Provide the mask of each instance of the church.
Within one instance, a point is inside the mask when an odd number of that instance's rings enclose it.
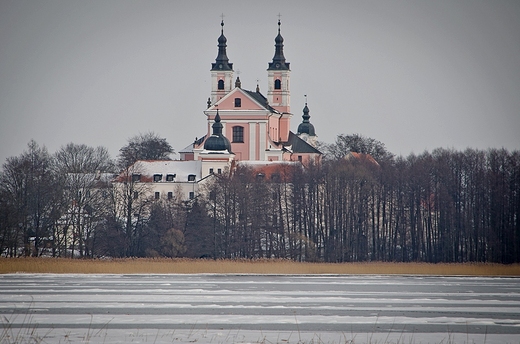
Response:
[[[180,160],[161,163],[161,171],[152,171],[157,162],[147,161],[139,161],[139,166],[148,177],[142,180],[153,180],[152,184],[172,184],[169,188],[161,185],[160,191],[155,190],[155,197],[165,192],[170,195],[175,185],[187,185],[183,198],[194,198],[198,184],[214,174],[230,173],[238,166],[249,166],[261,172],[262,168],[272,170],[276,166],[291,164],[302,166],[320,163],[322,154],[316,147],[317,139],[314,126],[310,122],[309,108],[306,103],[303,109],[302,121],[299,125],[296,134],[290,130],[292,115],[290,105],[290,64],[284,56],[284,40],[281,34],[281,23],[279,19],[278,24],[278,33],[275,39],[275,51],[272,61],[268,62],[267,75],[268,84],[266,97],[261,93],[258,84],[255,91],[244,89],[238,76],[235,80],[233,65],[227,55],[227,39],[224,34],[224,21],[221,22],[221,33],[218,39],[218,51],[215,62],[211,64],[211,95],[208,99],[204,114],[207,118],[207,127],[204,135],[180,151]],[[177,176],[198,176],[189,180],[179,180]],[[160,177],[169,175],[177,178],[165,179]],[[186,169],[193,169],[196,165],[197,171],[181,171]]]
[[[224,34],[224,21],[221,22],[221,34],[218,40],[218,53],[211,69],[211,96],[208,100],[208,106],[204,113],[207,117],[207,133],[180,152],[182,160],[199,160],[206,161],[213,158],[217,154],[231,158],[234,162],[257,161],[273,162],[278,161],[298,161],[304,164],[320,163],[321,153],[316,147],[317,138],[314,127],[310,122],[309,110],[306,103],[303,112],[303,119],[296,134],[290,131],[290,121],[293,116],[290,106],[290,63],[286,61],[283,50],[284,40],[280,31],[281,22],[278,20],[278,34],[275,39],[275,51],[272,61],[268,63],[267,73],[268,87],[266,97],[261,93],[257,84],[255,91],[243,89],[239,77],[234,78],[233,64],[229,61],[226,50],[227,40]]]

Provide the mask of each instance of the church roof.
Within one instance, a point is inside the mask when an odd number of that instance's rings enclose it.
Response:
[[[249,98],[255,104],[254,108],[248,108],[248,110],[265,110],[269,111],[273,113],[279,113],[279,111],[270,106],[266,97],[259,92],[246,90],[240,87],[236,87],[228,93],[214,104],[206,110],[213,110],[217,109],[224,110],[235,109],[233,102],[235,97],[237,97],[237,94],[243,95]],[[244,110],[244,101],[242,101],[242,106],[239,110]]]
[[[280,182],[284,181],[288,181],[292,178],[292,173],[295,168],[300,169],[302,168],[302,163],[295,161],[238,161],[236,166],[238,169],[245,168],[249,170],[257,177],[264,177],[266,181],[275,181]]]
[[[161,160],[139,160],[133,164],[132,168],[133,174],[140,174],[142,182],[153,182],[153,175],[158,174],[163,175],[162,181],[165,181],[167,174],[175,175],[174,181],[179,182],[188,182],[188,175],[195,175],[196,180],[200,180],[202,177],[202,166],[201,161],[195,160],[191,161],[169,160],[165,161]],[[114,180],[117,182],[124,182],[130,177],[122,173]]]
[[[289,133],[289,138],[287,143],[284,143],[284,146],[290,146],[290,150],[294,153],[309,153],[322,154],[319,150],[315,148],[311,145],[305,141],[303,140],[291,131]]]
[[[195,139],[193,143],[190,144],[178,152],[181,153],[189,153],[193,152],[195,146],[197,146],[203,143],[206,137],[206,135],[203,135],[201,138]]]
[[[261,105],[266,109],[272,112],[273,112],[277,113],[278,111],[269,105],[267,98],[264,96],[259,92],[254,91],[244,90],[245,92]]]
[[[217,108],[217,113],[215,117],[215,120],[212,126],[213,132],[211,136],[205,141],[204,145],[204,149],[210,151],[227,151],[231,154],[231,145],[228,139],[223,135],[222,131],[223,127],[219,113]]]
[[[374,165],[379,166],[379,163],[369,154],[361,153],[350,151],[344,156],[344,160],[353,161],[368,162]]]

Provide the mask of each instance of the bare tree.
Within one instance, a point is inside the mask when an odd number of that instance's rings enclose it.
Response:
[[[64,191],[64,214],[55,233],[56,240],[63,236],[63,243],[70,251],[70,255],[74,257],[76,249],[80,257],[92,255],[92,249],[88,243],[92,244],[93,230],[106,214],[109,183],[114,166],[107,150],[102,147],[91,147],[69,143],[55,153],[55,161],[56,173],[60,175],[63,181]],[[58,246],[59,251],[61,255],[61,246]]]
[[[59,180],[52,170],[52,159],[45,147],[41,147],[34,141],[30,141],[27,150],[17,157],[10,157],[3,166],[3,170],[0,176],[0,187],[7,203],[3,206],[15,211],[7,221],[10,239],[17,238],[14,242],[13,251],[18,255],[19,249],[23,247],[23,254],[37,256],[41,254],[45,248],[52,245],[52,227],[59,215],[59,202],[61,191]]]
[[[116,179],[114,183],[113,194],[113,199],[115,210],[115,217],[122,223],[128,244],[127,256],[136,256],[143,255],[143,251],[141,245],[141,239],[144,234],[145,225],[150,213],[151,207],[153,201],[150,190],[150,185],[146,181],[141,179],[142,169],[139,161],[123,170]]]
[[[322,148],[326,159],[333,160],[343,159],[347,153],[352,152],[367,154],[370,154],[376,161],[381,162],[389,160],[393,158],[393,154],[388,151],[383,143],[372,138],[366,137],[359,134],[353,134],[349,135],[341,134],[337,136],[335,143],[331,144],[324,144]]]
[[[158,134],[151,132],[144,134],[140,134],[132,137],[128,140],[128,144],[122,147],[118,159],[118,163],[121,168],[125,168],[131,165],[138,160],[171,160],[169,155],[175,152],[172,147],[165,139],[158,136]]]

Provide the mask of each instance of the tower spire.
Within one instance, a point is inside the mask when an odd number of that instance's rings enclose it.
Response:
[[[289,70],[289,64],[286,60],[284,56],[283,49],[284,45],[283,44],[284,40],[281,34],[281,21],[279,17],[278,22],[278,34],[275,39],[275,53],[272,61],[269,65],[268,70]]]
[[[213,131],[212,135],[205,141],[204,145],[204,149],[210,151],[227,151],[231,154],[231,144],[227,138],[222,133],[223,129],[223,125],[221,122],[221,118],[217,107],[217,110],[212,127]]]
[[[305,95],[305,105],[303,109],[302,122],[298,125],[297,135],[302,139],[307,142],[314,147],[316,147],[317,139],[314,126],[310,122],[309,109],[307,105],[307,95]]]
[[[291,115],[290,112],[290,63],[286,61],[283,50],[284,44],[283,45],[284,40],[281,34],[281,21],[279,17],[278,22],[278,33],[275,39],[275,53],[272,62],[268,62],[268,85],[267,98],[269,103],[273,108],[282,113],[287,114],[283,119],[286,123],[283,124],[288,128]],[[279,136],[286,142],[288,139],[289,130],[284,130],[283,134]]]
[[[221,29],[221,34],[218,39],[218,54],[216,58],[215,63],[212,63],[212,70],[232,70],[232,63],[229,63],[229,59],[228,59],[226,50],[227,46],[227,40],[225,36],[223,31],[224,25],[223,15],[222,14]]]
[[[233,69],[233,63],[230,63],[228,58],[226,49],[227,47],[227,40],[224,34],[224,16],[222,13],[221,28],[221,34],[218,39],[218,54],[212,66],[211,71],[212,81],[211,104],[215,104],[220,99],[232,90]]]

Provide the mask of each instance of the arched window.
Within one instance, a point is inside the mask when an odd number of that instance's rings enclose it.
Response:
[[[281,81],[280,79],[276,79],[274,84],[274,88],[277,90],[281,89]]]
[[[222,80],[218,80],[218,90],[224,90],[224,80],[220,79]]]
[[[232,142],[236,142],[243,143],[244,141],[244,128],[241,126],[235,126],[232,128],[233,132],[233,138]]]

